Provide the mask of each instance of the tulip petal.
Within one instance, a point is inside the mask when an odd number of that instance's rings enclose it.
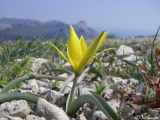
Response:
[[[83,36],[81,36],[80,39],[81,47],[83,56],[85,54],[87,50],[87,46]]]
[[[62,51],[56,47],[53,43],[49,42],[48,43],[62,56],[60,57],[64,58],[67,62],[68,60],[68,58],[64,55]]]
[[[71,64],[74,70],[77,72],[78,67],[82,58],[82,52],[81,45],[80,41],[75,32],[73,27],[71,25],[70,27],[69,37],[67,47],[67,53],[69,60],[69,61]]]
[[[89,61],[96,52],[101,45],[105,39],[107,35],[107,32],[103,32],[101,33],[93,40],[85,54],[82,59],[78,68],[78,71],[81,71]]]

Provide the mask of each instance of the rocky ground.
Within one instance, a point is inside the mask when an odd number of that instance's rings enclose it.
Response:
[[[95,92],[95,88],[94,85],[98,85],[102,82],[106,86],[101,94],[106,101],[113,109],[116,113],[120,115],[121,119],[127,120],[154,119],[160,119],[160,108],[148,108],[143,104],[139,104],[135,102],[141,100],[145,95],[144,89],[145,83],[134,77],[127,65],[126,61],[139,63],[142,62],[142,58],[137,61],[137,58],[141,58],[143,53],[142,52],[143,46],[136,44],[135,43],[132,47],[124,45],[120,45],[116,50],[116,56],[113,61],[110,61],[109,58],[104,56],[103,63],[103,73],[104,73],[102,77],[96,75],[92,73],[87,72],[84,79],[82,82],[82,94],[91,94],[91,92]],[[37,104],[30,103],[24,100],[16,100],[0,104],[0,120],[68,120],[74,118],[69,118],[63,110],[65,106],[68,95],[71,90],[73,82],[69,83],[62,91],[63,81],[52,80],[44,79],[32,79],[21,83],[21,87],[13,90],[11,92],[31,93],[40,97],[44,99],[39,100]],[[107,120],[107,117],[99,110],[94,105],[85,104],[79,111],[75,120]],[[34,74],[41,74],[45,73],[45,69],[49,69],[50,62],[43,58],[32,58],[32,70]],[[56,73],[55,75],[62,78],[65,80],[71,79],[72,75],[65,73]],[[65,66],[68,67],[68,63],[66,63]]]

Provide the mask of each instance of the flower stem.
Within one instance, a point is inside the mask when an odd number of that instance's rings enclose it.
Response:
[[[73,80],[73,84],[69,97],[68,106],[70,106],[73,101],[74,101],[76,93],[77,85],[77,78],[80,76],[76,74],[74,79]]]

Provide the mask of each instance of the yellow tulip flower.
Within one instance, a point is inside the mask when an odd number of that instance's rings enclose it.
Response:
[[[86,43],[82,35],[79,39],[72,25],[70,25],[70,29],[69,34],[67,46],[67,57],[54,45],[51,43],[50,43],[60,54],[63,58],[69,61],[73,68],[76,74],[80,74],[82,70],[93,56],[101,45],[105,39],[107,35],[107,32],[101,32],[92,42],[89,46],[90,47],[87,47]]]

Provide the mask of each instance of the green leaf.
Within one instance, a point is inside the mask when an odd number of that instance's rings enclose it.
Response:
[[[102,95],[103,91],[106,89],[106,85],[102,80],[102,82],[95,84],[94,87],[95,88],[94,93],[98,95]]]
[[[14,64],[13,68],[13,72],[15,72],[15,74],[20,74],[22,71],[23,70],[21,66],[17,64]]]
[[[95,54],[97,55],[94,56],[98,56],[102,54],[103,53],[111,51],[113,52],[113,56],[117,55],[116,54],[115,48],[107,48],[103,50]]]
[[[9,93],[1,94],[0,92],[0,104],[4,102],[8,102],[14,100],[21,100],[22,99],[28,101],[28,102],[37,103],[39,97],[31,94],[29,93]]]
[[[63,53],[59,48],[58,50],[58,46],[57,48],[53,43],[49,42],[48,42],[60,55],[61,57],[67,61],[68,61],[68,59]]]
[[[98,95],[94,94],[85,94],[87,95],[83,95],[78,98],[79,99],[74,100],[70,106],[68,107],[67,114],[72,117],[75,117],[75,114],[82,105],[83,107],[83,104],[88,103],[95,103],[93,104],[97,105],[98,108],[107,116],[109,120],[120,120],[120,118],[118,116],[113,110],[107,103],[103,98]]]
[[[23,81],[31,79],[30,78],[30,76],[25,76],[23,77],[22,77],[16,80],[13,80],[6,85],[1,91],[0,94],[8,93],[9,91],[10,90],[16,86],[19,82],[23,82]]]

